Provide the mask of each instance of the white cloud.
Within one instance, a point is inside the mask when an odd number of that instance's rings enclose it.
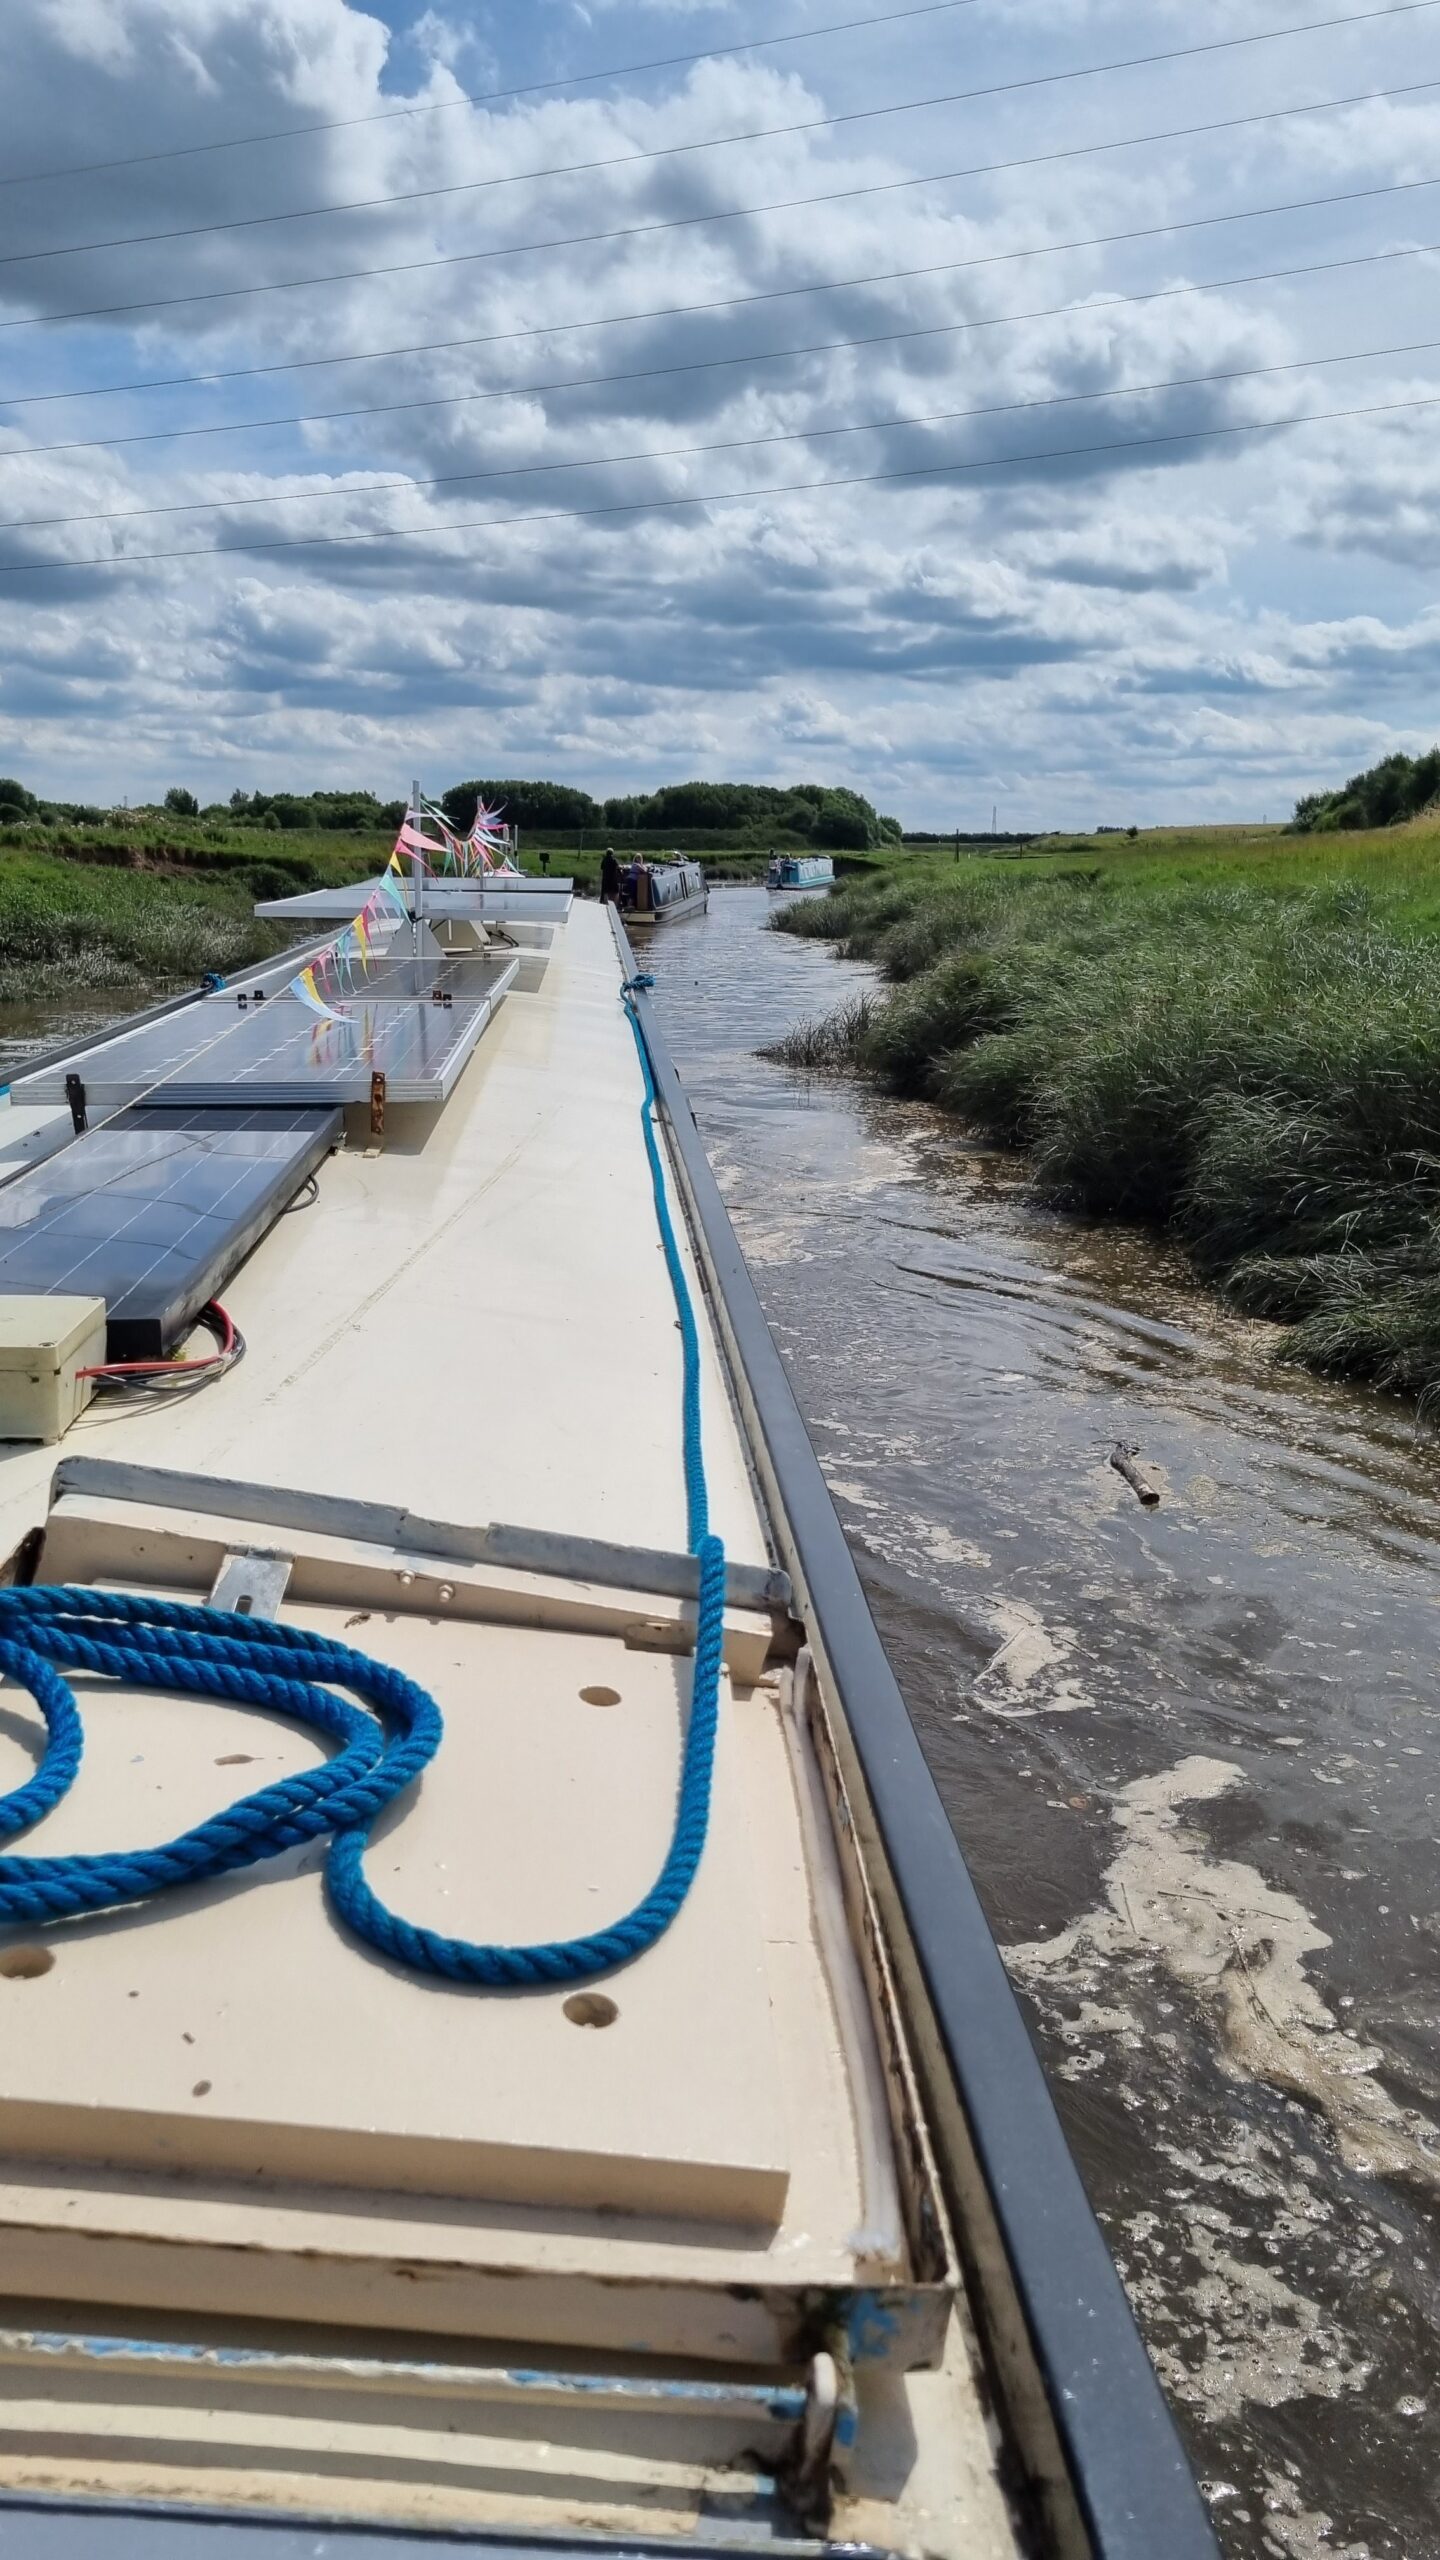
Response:
[[[1014,822],[1064,822],[1109,796],[1187,815],[1271,806],[1425,726],[1435,654],[1412,571],[1440,554],[1440,486],[1427,415],[1147,448],[1124,440],[1231,428],[1427,391],[1426,356],[1257,375],[1253,370],[1412,338],[1425,261],[1107,308],[1106,299],[1408,244],[1440,221],[1440,196],[1016,259],[1009,252],[1424,172],[1440,121],[1426,100],[882,194],[841,191],[1421,77],[1416,36],[1373,28],[954,108],[537,180],[524,174],[626,155],[1199,39],[1192,13],[1125,0],[1042,0],[1041,32],[996,9],[483,110],[460,92],[651,51],[658,13],[629,6],[559,24],[538,67],[494,16],[482,59],[462,11],[433,6],[394,42],[382,0],[9,0],[0,146],[6,165],[45,168],[336,117],[384,121],[0,193],[0,325],[51,309],[209,293],[223,297],[82,328],[0,328],[11,393],[342,355],[347,361],[230,385],[0,409],[0,514],[7,522],[145,508],[168,512],[1,534],[0,671],[0,761],[66,793],[142,791],[184,766],[208,792],[257,778],[392,783],[420,753],[435,770],[553,769],[613,790],[696,765],[783,780],[809,760],[921,823],[951,818],[956,790],[1006,791]],[[31,250],[434,187],[469,190],[361,212],[33,261]],[[97,451],[26,454],[37,443],[348,408],[375,414]],[[248,285],[365,268],[404,270],[251,298]],[[691,217],[821,193],[839,200],[720,223]],[[1226,0],[1205,36],[1267,24],[1252,0]],[[488,342],[364,363],[358,351],[461,338]],[[546,252],[525,244],[605,229],[630,237]],[[383,545],[320,539],[407,527]],[[790,494],[690,503],[771,483]],[[901,475],[824,493],[799,483]]]

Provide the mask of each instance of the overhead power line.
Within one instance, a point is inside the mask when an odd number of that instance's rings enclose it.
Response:
[[[1168,448],[1284,431],[1311,425],[1424,410],[1440,406],[1440,393],[1335,410],[1307,412],[1285,419],[1236,423],[1070,446],[942,462],[800,482],[785,482],[732,491],[705,492],[455,520],[443,524],[263,540],[225,545],[187,545],[133,555],[110,553],[85,557],[0,563],[0,575],[30,576],[81,569],[133,568],[176,559],[205,558],[223,560],[234,556],[380,544],[394,540],[423,541],[474,530],[506,531],[539,523],[646,515],[702,506],[752,502],[758,498],[791,497],[832,489],[895,483],[1055,461],[1072,463],[1112,452]]]
[[[1440,253],[1439,240],[1219,279],[1204,283],[1163,287],[1140,293],[1108,296],[1092,301],[1042,306],[1025,312],[983,316],[954,325],[957,333],[1003,328],[1055,317],[1079,316],[1278,281],[1294,280]],[[409,478],[389,483],[365,482],[328,492],[266,492],[259,496],[232,500],[176,502],[162,506],[98,511],[107,520],[117,521],[196,509],[279,504],[306,497],[367,495],[379,488],[410,488],[445,485],[439,478],[419,482]],[[18,520],[0,531],[32,526],[53,527],[97,519],[94,513]],[[477,475],[447,475],[462,480]]]
[[[408,104],[347,118],[331,119],[116,158],[0,176],[0,186],[28,184],[121,170],[260,145],[458,110],[464,107],[487,106],[664,69],[679,68],[855,31],[925,19],[975,4],[975,0],[925,0],[925,4],[770,35],[749,37],[735,43],[575,73],[504,89],[458,94],[450,98]]]
[[[169,297],[0,320],[1,331],[240,299],[325,285],[424,272],[521,255],[628,240],[782,211],[856,200],[940,184],[977,174],[972,168],[921,174],[721,211],[675,217],[603,231],[486,248],[296,279],[285,279]],[[1053,246],[1064,247],[1102,246],[1163,235],[1249,217],[1240,213],[1195,218]],[[1259,209],[1258,213],[1314,209],[1422,187],[1436,182],[1422,178]],[[1049,254],[1051,243],[1029,250],[997,253],[997,258]],[[996,262],[994,258],[962,262],[971,266]],[[1440,5],[1440,0],[1424,0],[1424,5]]]
[[[49,530],[81,524],[123,522],[184,513],[207,515],[292,504],[320,504],[399,492],[410,493],[464,485],[804,443],[837,436],[913,429],[1254,380],[1346,364],[1436,352],[1439,338],[1323,354],[1199,374],[922,413],[905,413],[683,445],[503,465],[421,478],[403,477],[324,489],[271,492],[230,499],[174,501],[148,507],[98,509],[66,515],[0,520],[0,533]]]
[[[426,354],[448,353],[540,337],[739,308],[807,295],[909,280],[950,272],[958,262],[944,261],[917,267],[847,278],[823,279],[760,292],[470,336],[280,360],[266,364],[9,395],[0,404],[11,409],[58,402],[215,385],[282,374]],[[975,166],[952,177],[998,174],[1121,150],[1192,138],[1427,93],[1440,85],[1439,77],[1384,90],[1355,93],[1342,98],[1295,104],[1187,126],[1081,144]]]
[[[139,234],[117,235],[0,255],[0,267],[11,268],[68,256],[87,255],[414,204],[479,193],[491,188],[633,167],[703,151],[837,128],[942,106],[977,102],[1138,67],[1151,67],[1434,8],[1440,0],[1393,0],[1393,6],[1174,48],[903,101],[608,157],[321,205],[266,212]]]
[[[471,393],[440,394],[313,413],[285,413],[251,421],[223,421],[170,428],[130,431],[123,435],[0,448],[0,463],[59,453],[116,450],[139,444],[241,435],[267,429],[447,409],[559,390],[594,388],[621,381],[650,379],[742,363],[760,363],[866,345],[946,334],[976,325],[965,320],[796,347],[711,358],[608,376],[584,375],[546,382],[508,384]],[[1398,182],[1316,198],[1250,208],[1071,241],[1041,243],[952,262],[951,273],[1041,257],[1386,196],[1440,185],[1438,177]]]

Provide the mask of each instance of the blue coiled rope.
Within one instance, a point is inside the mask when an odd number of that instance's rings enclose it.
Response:
[[[0,1672],[33,1695],[46,1724],[46,1750],[31,1779],[0,1801],[0,1841],[24,1833],[65,1796],[82,1763],[83,1723],[63,1669],[79,1669],[124,1683],[256,1706],[312,1726],[341,1745],[327,1763],[262,1788],[161,1846],[134,1851],[60,1857],[0,1856],[0,1921],[42,1923],[114,1908],[263,1862],[309,1840],[330,1837],[325,1876],[332,1907],[355,1934],[404,1966],[465,1983],[511,1988],[581,1980],[631,1960],[656,1942],[680,1909],[698,1866],[707,1835],[718,1710],[726,1578],[723,1545],[709,1529],[700,1404],[700,1348],[693,1303],[671,1213],[654,1123],[657,1094],[629,983],[622,991],[643,1074],[642,1125],[659,1230],[680,1324],[683,1368],[682,1423],[689,1545],[700,1567],[694,1668],[675,1823],[665,1863],[651,1891],[622,1920],[579,1938],[525,1946],[483,1944],[444,1935],[410,1922],[379,1900],[364,1875],[364,1855],[376,1814],[418,1777],[439,1746],[443,1722],[434,1700],[401,1672],[341,1644],[267,1621],[130,1594],[46,1585],[0,1588]]]

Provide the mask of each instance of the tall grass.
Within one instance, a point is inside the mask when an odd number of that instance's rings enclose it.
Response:
[[[927,1096],[1003,1143],[1027,1147],[1041,1193],[1060,1204],[1169,1229],[1237,1303],[1289,1325],[1288,1353],[1320,1369],[1361,1375],[1430,1403],[1440,1396],[1440,833],[1419,854],[1414,837],[1392,844],[1389,867],[1364,840],[1306,846],[1264,839],[1258,859],[1223,841],[1208,853],[1184,842],[1169,860],[1137,851],[1081,871],[1052,862],[924,863],[776,918],[779,930],[832,934],[845,952],[874,961],[892,992],[805,1035],[813,1049],[858,1067],[898,1093]]]
[[[825,1072],[850,1065],[867,1037],[875,1009],[873,997],[863,993],[823,1017],[798,1024],[779,1041],[761,1049],[760,1054],[808,1073]]]
[[[75,865],[39,856],[15,855],[0,859],[0,1002],[107,989],[141,988],[243,966],[276,947],[276,935],[252,916],[250,897],[227,884],[164,877],[148,872]]]

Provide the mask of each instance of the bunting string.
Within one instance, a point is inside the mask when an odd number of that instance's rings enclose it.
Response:
[[[344,1001],[365,985],[376,959],[385,957],[398,926],[411,920],[404,885],[406,863],[417,864],[432,876],[482,878],[491,873],[518,875],[501,806],[489,807],[479,797],[468,833],[458,833],[444,812],[426,801],[406,814],[384,873],[358,913],[333,940],[312,955],[285,989],[322,1022],[354,1024]]]
[[[334,1023],[350,1019],[341,1008],[344,998],[367,979],[375,959],[385,957],[395,931],[410,919],[402,885],[401,848],[414,831],[405,826],[379,882],[357,915],[332,941],[312,956],[285,989],[320,1019]]]

